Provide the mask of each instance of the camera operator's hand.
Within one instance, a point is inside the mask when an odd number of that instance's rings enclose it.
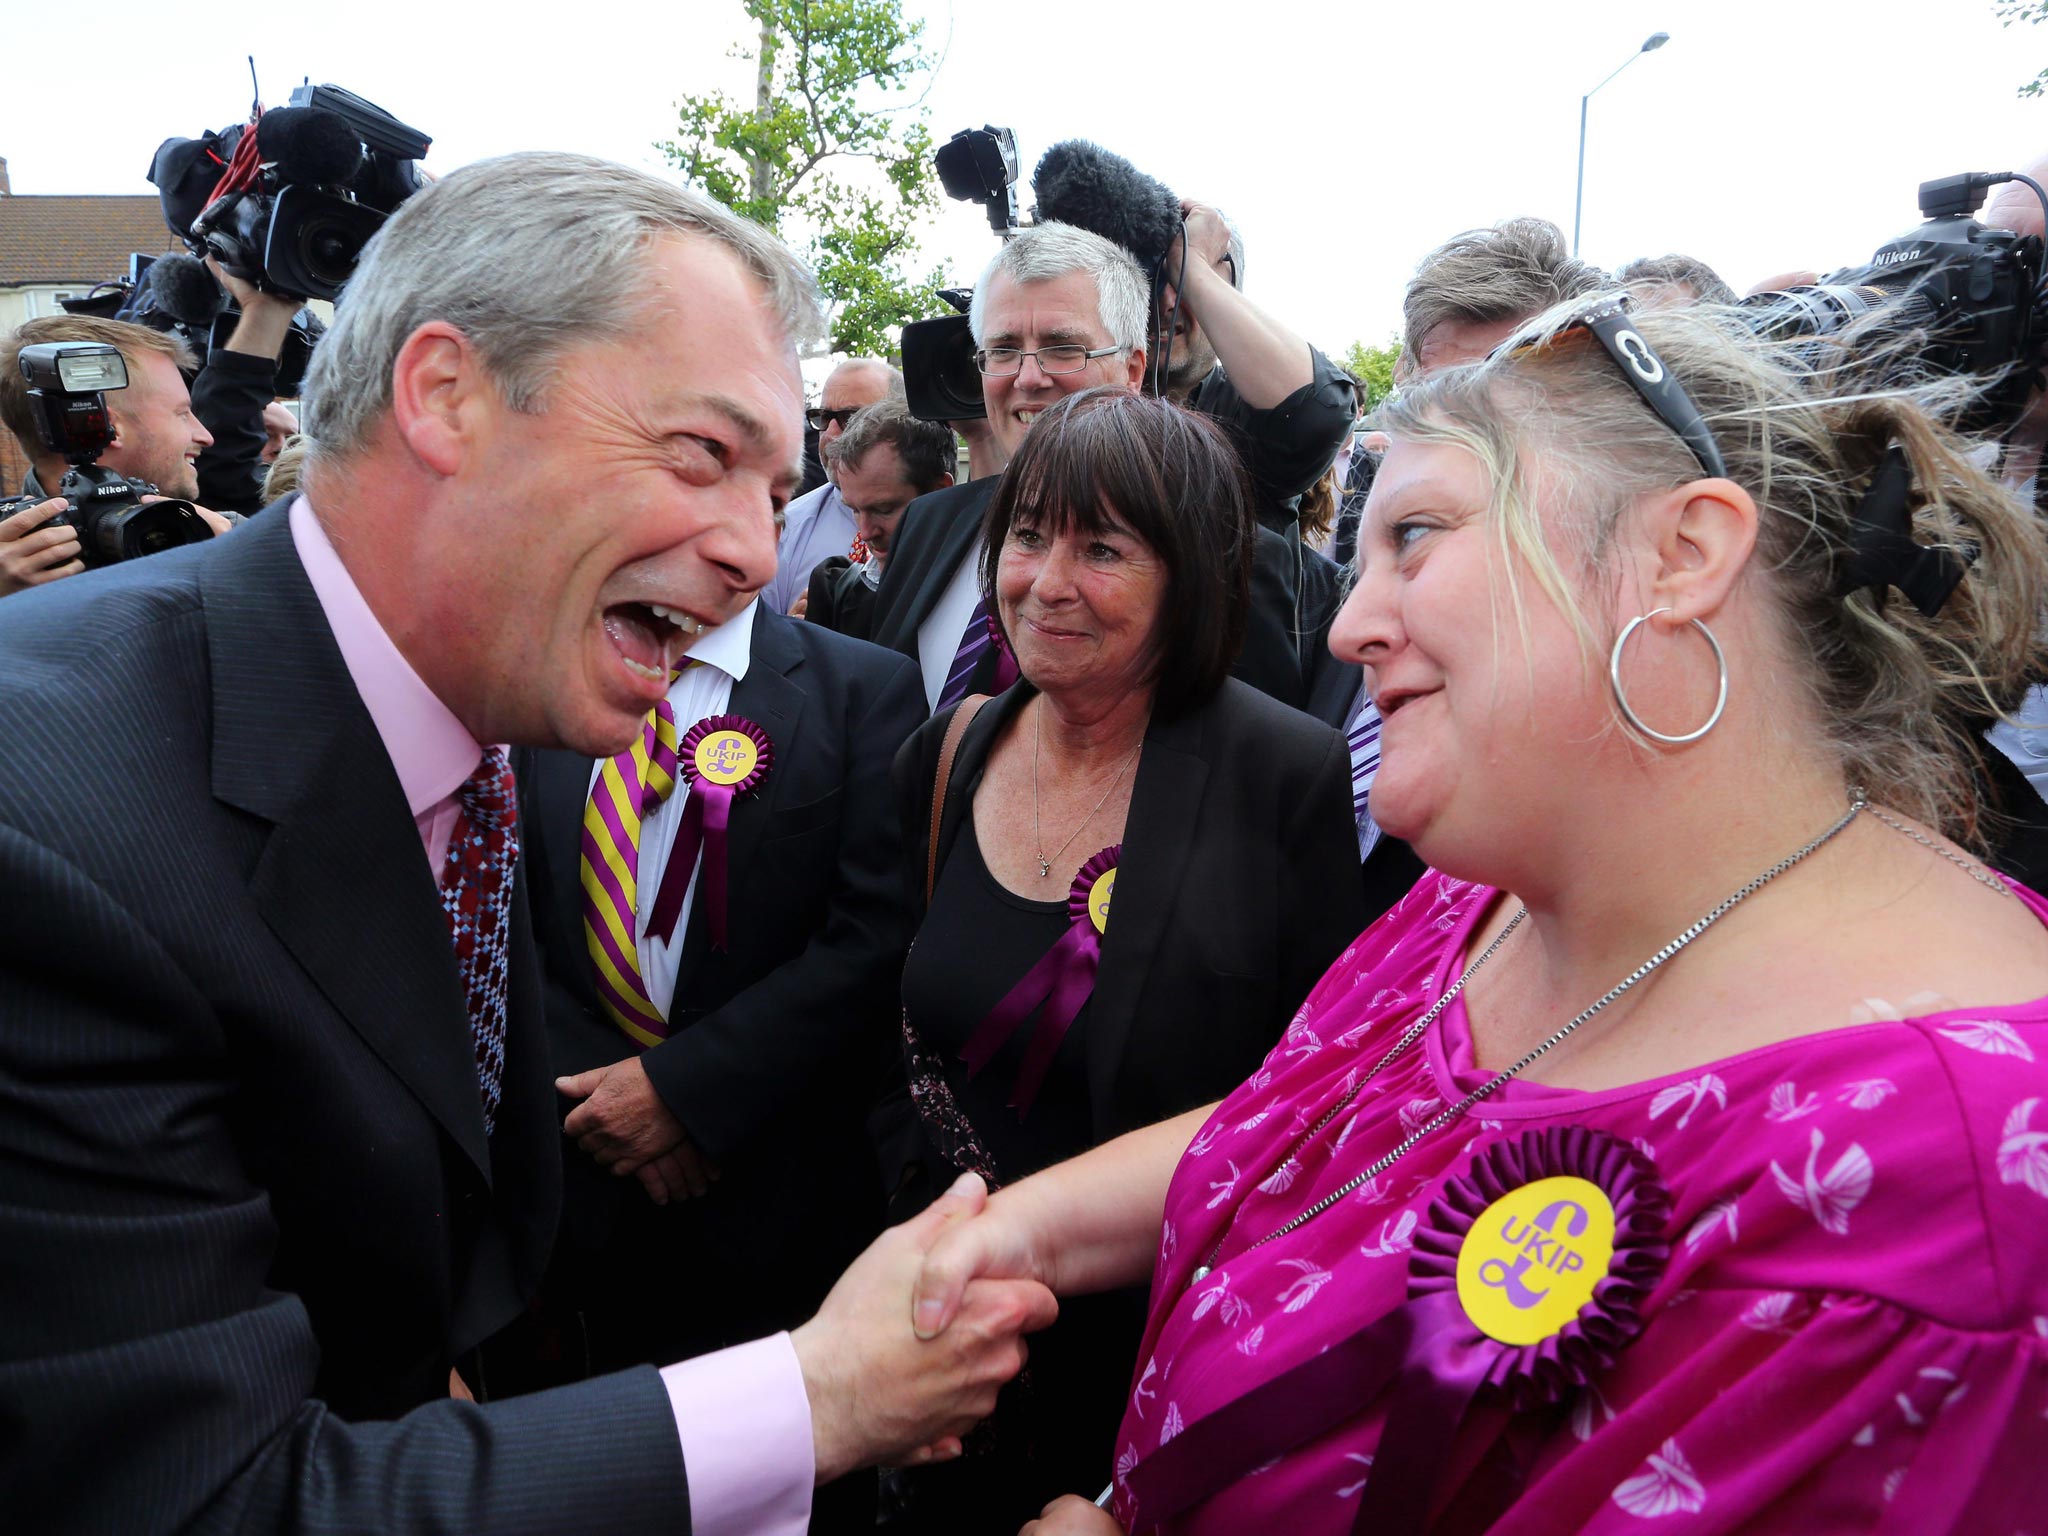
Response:
[[[225,350],[277,360],[280,356],[293,318],[302,302],[297,298],[266,293],[253,283],[228,273],[214,257],[208,256],[206,264],[239,305],[241,315]]]
[[[1176,239],[1168,249],[1163,270],[1169,276],[1169,293],[1171,289],[1171,278],[1180,274],[1182,239],[1187,243],[1188,281],[1192,286],[1194,269],[1198,264],[1231,282],[1229,260],[1229,229],[1220,212],[1211,206],[1184,200],[1181,205],[1184,227],[1183,236]]]
[[[67,507],[66,499],[59,497],[41,501],[0,520],[0,597],[81,572],[84,568],[75,529],[67,524],[50,527],[42,526]]]

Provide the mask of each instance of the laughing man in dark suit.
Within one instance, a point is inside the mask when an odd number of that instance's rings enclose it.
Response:
[[[450,1369],[527,1302],[553,1234],[559,1190],[557,1131],[502,741],[615,754],[639,728],[691,633],[729,620],[774,570],[774,512],[796,480],[801,394],[792,341],[815,318],[805,273],[773,238],[655,177],[581,157],[526,154],[463,168],[418,194],[377,235],[312,366],[307,494],[232,537],[65,580],[0,605],[0,997],[0,1424],[0,1506],[10,1530],[458,1530],[481,1533],[801,1531],[813,1481],[930,1444],[980,1417],[1019,1358],[1014,1331],[1050,1314],[1050,1298],[1012,1289],[985,1298],[983,1326],[920,1345],[909,1327],[908,1274],[939,1217],[881,1238],[802,1329],[658,1373],[645,1367],[525,1398],[474,1405]]]

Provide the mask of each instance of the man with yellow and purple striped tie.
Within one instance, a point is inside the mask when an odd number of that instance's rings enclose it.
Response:
[[[896,1047],[899,972],[912,928],[890,762],[927,713],[919,671],[906,657],[769,611],[759,601],[693,642],[665,697],[626,751],[607,761],[551,750],[520,755],[521,821],[536,936],[542,949],[549,1041],[568,1113],[563,1222],[543,1310],[563,1359],[541,1368],[540,1381],[683,1357],[802,1321],[882,1222],[880,1180],[863,1124],[885,1060]]]

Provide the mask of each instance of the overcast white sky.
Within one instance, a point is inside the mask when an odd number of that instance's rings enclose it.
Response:
[[[1060,137],[1093,137],[1183,194],[1223,204],[1246,232],[1250,292],[1328,350],[1395,331],[1401,287],[1421,254],[1453,231],[1528,212],[1571,226],[1580,97],[1658,29],[1673,41],[1636,61],[1591,101],[1583,254],[1605,264],[1675,249],[1707,259],[1740,289],[1785,268],[1842,266],[1916,223],[1916,182],[1963,169],[2019,169],[2048,150],[2048,100],[2019,101],[2014,90],[2048,60],[2048,27],[2001,30],[1989,0],[1873,0],[1856,7],[1791,0],[1584,0],[1564,7],[1489,0],[1264,0],[1174,8],[1053,0],[1022,6],[968,0],[905,0],[948,56],[930,97],[935,135],[987,121],[1015,128],[1027,170]],[[17,193],[149,192],[143,173],[160,139],[238,121],[250,98],[244,54],[254,47],[270,105],[305,75],[347,86],[435,137],[430,170],[522,148],[574,149],[658,169],[677,94],[717,84],[746,91],[750,72],[725,54],[747,31],[737,0],[459,8],[370,0],[246,17],[237,32],[222,9],[94,0],[89,27],[76,9],[20,5],[7,30],[20,60],[0,95],[0,143]],[[979,211],[951,204],[931,232],[929,255],[969,282],[993,247]]]

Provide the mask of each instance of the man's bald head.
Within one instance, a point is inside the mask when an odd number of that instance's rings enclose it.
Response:
[[[826,379],[820,394],[820,406],[825,412],[841,414],[828,416],[819,434],[820,453],[838,439],[852,413],[892,397],[901,398],[904,392],[902,375],[887,363],[875,358],[852,358],[838,365]]]
[[[821,392],[821,401],[826,409],[862,408],[879,402],[893,393],[902,393],[901,373],[882,360],[874,358],[852,358],[838,365],[827,378]]]

